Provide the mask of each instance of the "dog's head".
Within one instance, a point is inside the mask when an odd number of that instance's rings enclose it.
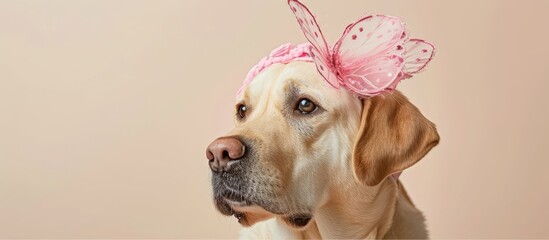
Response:
[[[247,226],[274,216],[281,217],[289,226],[300,228],[306,226],[317,208],[321,207],[330,197],[330,189],[349,181],[358,181],[369,186],[377,185],[390,175],[401,171],[419,161],[439,140],[435,127],[403,96],[397,92],[380,95],[369,99],[361,100],[342,88],[336,89],[328,85],[318,73],[313,62],[296,62],[285,64],[274,64],[261,72],[239,97],[235,109],[236,127],[226,135],[213,141],[207,149],[207,155],[212,173],[212,181],[215,205],[221,213],[236,216],[241,224]]]

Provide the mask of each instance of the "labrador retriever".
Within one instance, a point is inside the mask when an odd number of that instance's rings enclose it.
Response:
[[[398,91],[382,94],[371,98],[361,99],[342,88],[336,89],[328,85],[317,71],[314,63],[297,61],[286,64],[275,64],[262,71],[238,98],[235,111],[236,127],[226,135],[215,140],[208,147],[206,153],[212,173],[213,196],[216,207],[223,215],[234,215],[243,227],[240,238],[259,239],[351,238],[428,238],[423,215],[413,204],[397,177],[399,173],[419,161],[439,142],[439,136],[434,125]]]

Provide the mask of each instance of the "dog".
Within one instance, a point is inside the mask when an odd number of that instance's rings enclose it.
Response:
[[[342,88],[337,89],[328,85],[317,71],[314,63],[297,61],[286,64],[273,64],[260,73],[238,98],[235,111],[236,127],[224,136],[213,141],[207,148],[206,153],[212,173],[213,198],[216,208],[224,215],[234,215],[244,227],[239,235],[243,239],[275,239],[336,238],[358,239],[365,238],[428,238],[424,216],[414,205],[398,178],[398,174],[424,157],[439,141],[439,136],[435,127],[407,98],[397,91],[362,99]]]

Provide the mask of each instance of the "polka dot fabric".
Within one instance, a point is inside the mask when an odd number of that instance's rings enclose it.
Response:
[[[332,48],[329,47],[315,18],[308,8],[297,0],[288,0],[288,4],[308,42],[296,45],[290,44],[285,44],[273,50],[269,56],[265,57],[251,69],[237,95],[240,96],[246,87],[261,71],[275,63],[281,63],[285,64],[294,61],[303,61],[314,62],[320,75],[334,88],[343,87],[362,98],[370,97],[394,90],[400,81],[410,77],[424,69],[434,56],[435,48],[433,44],[421,39],[409,39],[404,24],[399,18],[385,15],[368,15],[349,25],[344,31],[341,37]]]
[[[423,40],[417,39],[408,40],[403,21],[395,17],[383,15],[372,15],[364,17],[347,27],[342,36],[334,46],[333,50],[330,49],[315,18],[307,7],[297,0],[289,0],[288,3],[306,38],[311,44],[310,51],[319,72],[329,84],[337,88],[342,86],[362,97],[370,97],[395,89],[400,81],[411,76],[424,68],[431,60],[435,51],[434,45]]]

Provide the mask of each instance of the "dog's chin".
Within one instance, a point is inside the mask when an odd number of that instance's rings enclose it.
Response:
[[[249,206],[237,206],[233,207],[234,212],[235,210],[234,216],[242,226],[249,227],[253,225],[258,222],[267,220],[275,216],[274,214],[257,205],[253,205]]]
[[[276,215],[266,210],[262,207],[248,202],[238,202],[233,200],[225,199],[216,200],[216,205],[219,211],[223,214],[229,216],[234,216],[242,226],[248,227],[254,225],[255,223],[269,219]]]
[[[240,197],[236,198],[232,194],[227,196],[219,196],[214,199],[217,209],[223,214],[229,216],[234,216],[242,226],[248,227],[253,225],[258,222],[266,220],[275,216],[273,213],[266,210],[262,207],[247,200]]]
[[[267,205],[261,205],[249,200],[242,195],[238,193],[230,191],[225,191],[220,194],[216,194],[214,199],[217,209],[223,214],[229,216],[234,216],[242,226],[248,227],[253,225],[258,222],[267,220],[274,217],[281,219],[283,223],[295,229],[303,229],[310,223],[313,216],[311,213],[286,213],[283,211],[276,210],[277,206]]]
[[[229,204],[234,212],[233,216],[235,217],[242,226],[249,227],[253,225],[258,222],[264,221],[274,217],[279,217],[287,225],[292,228],[297,229],[304,229],[311,222],[312,216],[311,214],[295,214],[285,215],[281,216],[273,213],[266,210],[262,207],[256,205],[244,206],[238,203],[235,205]]]
[[[253,225],[258,222],[264,221],[274,217],[277,217],[281,219],[283,223],[294,229],[303,229],[307,227],[311,221],[314,215],[308,213],[290,214],[276,214],[271,212],[260,206],[246,202],[238,202],[224,198],[222,202],[218,202],[217,207],[220,212],[225,215],[230,216],[234,216],[242,226],[249,227]]]

